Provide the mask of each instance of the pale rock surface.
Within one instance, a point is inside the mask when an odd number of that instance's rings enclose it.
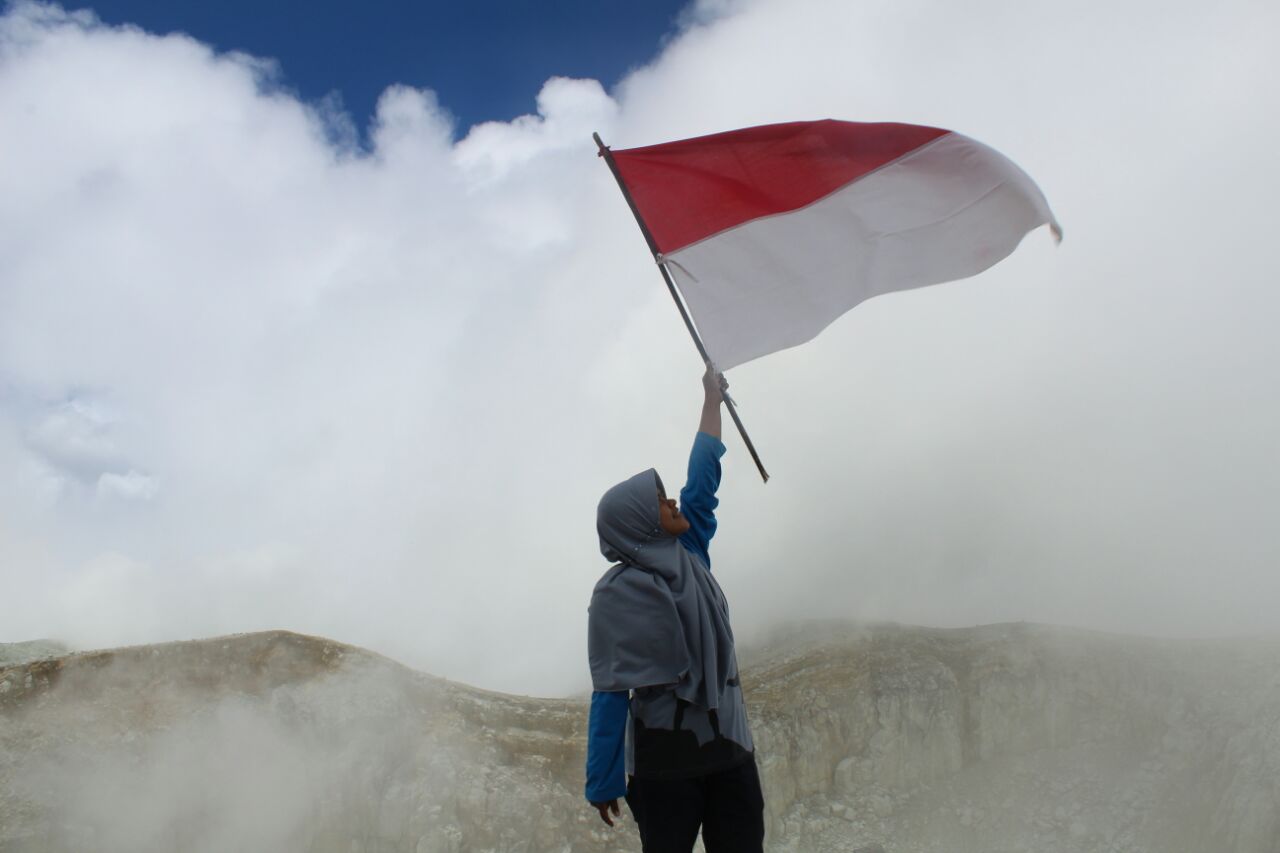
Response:
[[[744,649],[744,684],[766,790],[769,850],[781,853],[1280,853],[1280,640],[1160,641],[1020,624],[957,630],[827,624],[800,626],[770,638],[756,654]],[[506,696],[420,674],[362,649],[285,632],[266,633],[58,656],[0,667],[0,853],[62,853],[66,851],[314,851],[318,853],[606,853],[640,850],[633,823],[607,829],[581,799],[587,702]]]
[[[52,640],[43,639],[11,643],[0,643],[0,666],[7,666],[66,655],[71,651],[65,644]]]

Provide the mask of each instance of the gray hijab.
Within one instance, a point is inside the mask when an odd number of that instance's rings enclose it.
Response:
[[[737,676],[733,641],[725,599],[710,570],[660,526],[657,502],[662,485],[654,469],[645,470],[608,490],[598,504],[597,525],[603,556],[617,562],[596,584],[589,609],[588,651],[594,690],[617,691],[655,686],[673,686],[677,697],[705,709],[715,709],[728,681]]]

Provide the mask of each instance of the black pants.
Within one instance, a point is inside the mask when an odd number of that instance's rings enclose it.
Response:
[[[696,778],[664,781],[630,778],[625,800],[638,825],[644,853],[690,853],[701,826],[706,853],[762,853],[764,836],[763,799],[755,759],[750,759],[738,767]]]

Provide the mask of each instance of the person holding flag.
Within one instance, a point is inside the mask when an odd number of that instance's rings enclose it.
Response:
[[[620,813],[618,799],[624,798],[639,828],[644,853],[689,853],[701,831],[707,853],[753,853],[764,850],[764,802],[742,693],[726,599],[710,570],[709,544],[716,531],[717,492],[721,476],[721,405],[727,385],[709,367],[703,379],[704,402],[679,503],[667,495],[658,473],[650,468],[609,489],[598,504],[597,527],[602,555],[615,563],[595,585],[589,609],[588,654],[594,690],[589,714],[586,797],[607,825]]]
[[[701,829],[707,853],[762,851],[764,831],[763,800],[739,680],[727,603],[711,573],[708,546],[715,531],[723,401],[764,481],[770,479],[718,372],[811,340],[849,310],[873,296],[975,276],[1009,255],[1029,232],[1046,223],[1057,241],[1063,233],[1041,191],[1026,173],[995,149],[948,129],[890,122],[860,123],[826,119],[758,126],[618,151],[592,136],[631,211],[707,370],[703,412],[679,509],[652,468],[610,488],[598,505],[597,525],[602,553],[616,564],[597,582],[590,605],[588,651],[594,688],[589,719],[586,797],[609,825],[623,795],[638,823],[645,853],[688,853]]]

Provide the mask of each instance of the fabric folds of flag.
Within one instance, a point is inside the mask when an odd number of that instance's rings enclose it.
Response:
[[[825,120],[761,126],[668,143],[611,152],[618,174],[683,296],[713,363],[720,371],[809,340],[845,312],[871,296],[973,276],[1008,256],[1028,232],[1046,223],[1060,240],[1061,232],[1042,193],[1028,175],[1003,155],[976,141],[946,130],[914,125]]]

